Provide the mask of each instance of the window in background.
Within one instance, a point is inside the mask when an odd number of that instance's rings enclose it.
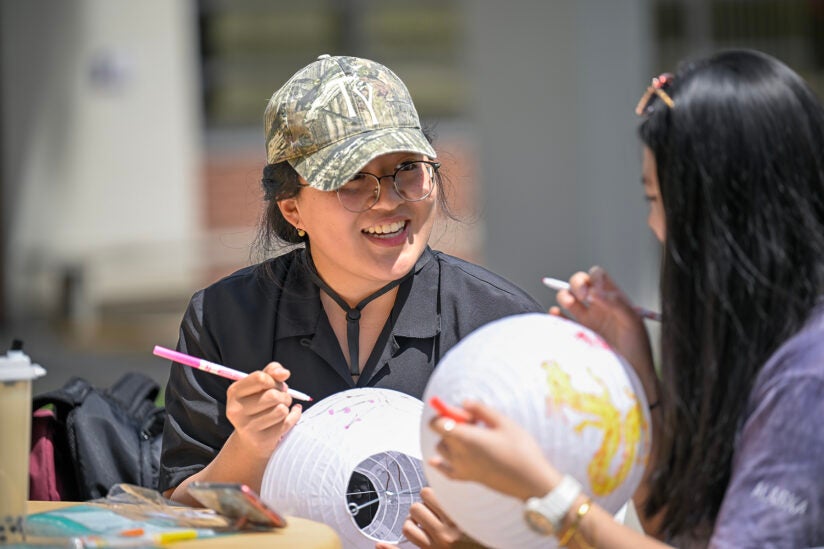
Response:
[[[699,56],[717,49],[744,47],[757,49],[776,56],[803,76],[820,96],[824,96],[824,0],[656,0],[653,15],[656,45],[654,59],[656,72],[672,71],[679,60]]]
[[[424,124],[433,126],[446,175],[452,179],[457,191],[454,203],[459,211],[471,211],[474,198],[474,147],[468,132],[460,130],[466,123],[468,96],[463,49],[465,43],[462,14],[457,1],[425,1],[412,4],[398,0],[305,0],[301,2],[265,0],[200,0],[199,20],[205,129],[204,204],[203,227],[205,235],[203,256],[211,258],[203,275],[207,282],[253,260],[247,252],[261,211],[260,173],[264,162],[262,115],[271,94],[296,71],[322,53],[372,58],[392,68],[408,85]],[[478,260],[478,227],[449,224],[449,229],[436,230],[435,236],[443,235],[439,247],[466,258]]]

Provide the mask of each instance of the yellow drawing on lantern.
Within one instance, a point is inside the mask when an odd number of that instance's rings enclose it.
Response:
[[[602,443],[588,464],[587,471],[594,495],[601,496],[609,494],[624,481],[631,470],[636,459],[646,461],[648,443],[648,427],[637,398],[629,388],[624,389],[631,400],[631,404],[623,417],[612,401],[609,391],[605,382],[586,368],[589,375],[601,388],[600,393],[585,393],[572,388],[571,377],[555,361],[542,363],[550,388],[547,404],[548,408],[568,408],[586,417],[573,427],[578,434],[589,427],[601,430],[604,435]],[[620,450],[620,461],[616,470],[612,472],[612,464]]]

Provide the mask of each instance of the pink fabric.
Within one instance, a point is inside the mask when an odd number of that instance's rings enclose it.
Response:
[[[61,483],[55,467],[55,458],[54,437],[56,429],[56,417],[53,411],[49,409],[41,409],[34,412],[32,423],[32,439],[29,468],[29,496],[30,500],[53,501],[61,500]]]

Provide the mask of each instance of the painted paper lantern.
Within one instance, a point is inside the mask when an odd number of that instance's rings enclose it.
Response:
[[[425,484],[420,451],[420,421],[423,405],[420,400],[393,390],[374,388],[358,388],[334,394],[314,404],[284,438],[268,462],[261,484],[261,498],[282,514],[301,517],[325,523],[335,529],[346,548],[373,549],[377,541],[386,541],[405,547],[413,547],[402,537],[402,527],[412,503],[420,500],[420,490]]]
[[[597,504],[614,514],[630,499],[641,480],[648,457],[651,441],[649,412],[641,384],[631,367],[595,333],[571,321],[545,314],[525,314],[504,318],[481,327],[450,350],[438,365],[425,390],[424,402],[436,395],[448,404],[459,405],[467,397],[491,405],[517,422],[536,438],[546,457],[558,470],[576,478]],[[556,547],[557,538],[542,536],[529,529],[523,517],[523,502],[472,482],[450,480],[425,462],[434,455],[439,437],[428,425],[435,412],[428,405],[422,414],[421,441],[426,475],[445,511],[462,530],[485,545],[502,548]]]

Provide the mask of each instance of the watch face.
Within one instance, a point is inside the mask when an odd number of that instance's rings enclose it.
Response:
[[[527,523],[531,529],[543,535],[551,535],[555,532],[551,521],[539,511],[531,509],[527,509],[525,512],[525,518]]]

